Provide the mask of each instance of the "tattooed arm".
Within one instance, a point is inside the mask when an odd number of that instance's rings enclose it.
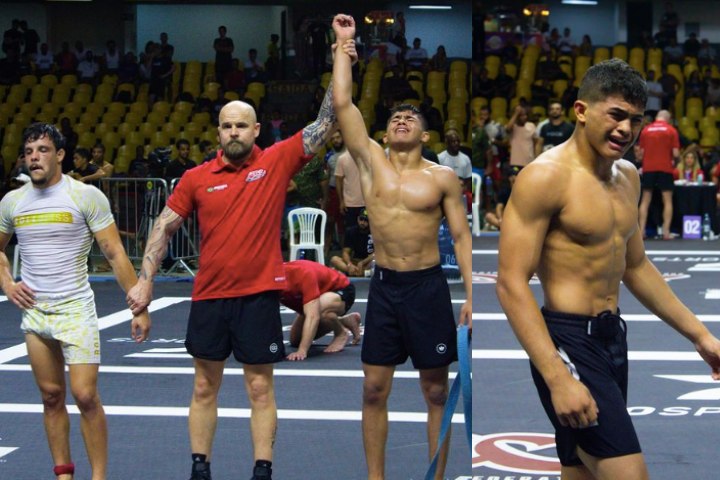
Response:
[[[305,155],[312,155],[321,149],[329,140],[331,136],[338,128],[337,119],[333,107],[333,89],[331,81],[327,89],[316,120],[304,128],[302,134]],[[342,44],[342,51],[349,56],[353,64],[357,61],[358,57],[355,47],[354,40],[350,39]],[[333,57],[335,54],[336,45],[332,45]]]
[[[95,233],[94,236],[100,248],[113,270],[115,276],[122,289],[127,293],[137,282],[134,268],[126,254],[115,223]],[[144,307],[133,311],[133,319],[131,323],[131,336],[136,342],[141,342],[148,338],[151,325],[151,321],[147,311]]]
[[[170,239],[179,230],[183,221],[182,217],[166,206],[161,213],[154,226],[146,246],[142,264],[137,283],[128,291],[127,302],[133,313],[141,311],[150,303],[152,296],[152,285],[153,279],[162,261],[166,256]]]

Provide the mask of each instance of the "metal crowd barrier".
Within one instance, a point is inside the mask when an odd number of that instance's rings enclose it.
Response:
[[[108,197],[112,213],[119,231],[126,252],[131,261],[138,264],[142,261],[144,250],[156,220],[164,208],[166,200],[177,182],[177,178],[172,181],[169,190],[166,180],[157,178],[105,178],[100,181],[100,188]],[[172,273],[182,269],[194,277],[197,268],[197,259],[199,255],[199,232],[197,220],[194,213],[183,224],[170,241],[167,257],[160,268],[161,273]],[[102,260],[103,254],[95,243],[90,255],[90,270],[96,273],[100,269],[98,260]]]

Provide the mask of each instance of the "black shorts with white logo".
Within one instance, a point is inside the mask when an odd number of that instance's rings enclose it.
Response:
[[[364,363],[372,365],[396,365],[404,363],[409,355],[416,370],[443,367],[457,360],[456,327],[448,284],[440,265],[423,270],[403,272],[377,267],[370,284],[361,357]]]
[[[577,447],[596,458],[608,458],[641,453],[639,442],[626,407],[627,401],[628,369],[626,331],[626,325],[619,315],[604,312],[595,317],[547,311],[543,307],[542,312],[553,342],[571,374],[588,388],[598,406],[599,411],[597,425],[584,428],[572,428],[560,425],[552,403],[550,392],[542,377],[532,364],[530,369],[543,406],[556,431],[556,448],[562,465],[574,466],[583,464],[576,453]]]
[[[351,283],[342,289],[334,291],[339,295],[341,299],[344,303],[344,310],[343,315],[347,313],[354,304],[356,296],[356,290],[355,285]]]
[[[228,358],[231,352],[238,361],[245,364],[264,364],[282,361],[285,356],[282,328],[279,310],[279,291],[269,291],[242,297],[192,301],[187,330],[185,345],[188,352],[194,357],[207,360],[222,361]]]

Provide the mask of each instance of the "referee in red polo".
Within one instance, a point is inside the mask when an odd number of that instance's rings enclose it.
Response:
[[[680,146],[678,131],[670,124],[671,114],[668,110],[660,110],[657,114],[654,122],[650,123],[642,130],[638,142],[643,152],[642,157],[642,174],[641,181],[642,193],[639,211],[639,224],[644,238],[649,207],[652,199],[653,190],[658,189],[662,192],[663,209],[662,234],[665,240],[671,239],[670,228],[673,213],[672,194],[674,183],[673,173],[675,160],[679,160],[679,150]]]
[[[264,150],[254,144],[261,130],[253,107],[241,101],[229,102],[220,112],[218,129],[221,148],[214,159],[186,172],[174,190],[154,227],[147,244],[137,286],[128,292],[128,304],[133,311],[139,311],[151,302],[153,278],[167,251],[169,241],[185,220],[196,210],[201,236],[199,270],[194,283],[185,346],[194,359],[195,381],[189,416],[189,431],[192,454],[192,480],[211,480],[210,467],[212,445],[217,422],[217,400],[226,360],[231,353],[243,364],[245,384],[251,407],[251,431],[255,463],[252,480],[270,480],[277,416],[273,385],[273,364],[285,358],[279,307],[279,294],[286,286],[280,242],[280,229],[287,187],[293,175],[299,171],[328,140],[337,127],[335,115],[332,109],[332,89],[328,89],[316,120],[295,135]],[[354,45],[350,41],[342,48],[355,56]]]

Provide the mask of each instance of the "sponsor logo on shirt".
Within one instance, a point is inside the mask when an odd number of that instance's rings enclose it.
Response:
[[[16,228],[34,225],[66,223],[73,224],[73,218],[71,212],[53,212],[51,213],[44,213],[21,215],[14,218],[14,227]]]
[[[215,186],[209,187],[207,189],[208,194],[209,193],[211,193],[215,191],[220,191],[225,189],[229,186],[226,184],[223,184]]]
[[[257,169],[259,170],[254,170],[248,173],[247,177],[246,178],[246,182],[248,183],[259,180],[264,177],[267,173],[268,172],[264,169]]]
[[[287,279],[286,278],[285,276],[277,276],[279,277],[275,277],[274,280],[276,282],[283,282]]]

